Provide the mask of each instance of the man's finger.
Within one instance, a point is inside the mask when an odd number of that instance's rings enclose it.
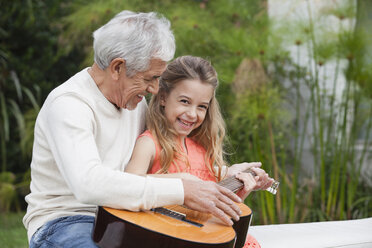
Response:
[[[232,225],[231,217],[237,218],[235,216],[240,214],[240,208],[233,202],[241,202],[241,199],[231,191],[225,188],[214,183],[208,182],[200,182],[183,179],[184,190],[185,194],[184,203],[186,206],[198,211],[203,212],[211,213],[222,221],[227,225]]]
[[[239,202],[238,203],[242,202],[242,201],[235,193],[228,189],[221,186],[218,186],[219,191],[224,195],[235,202]]]
[[[218,201],[216,205],[219,209],[223,211],[226,215],[230,216],[236,221],[238,221],[240,217],[239,218],[240,214],[238,216],[237,211],[240,213],[241,212],[239,207],[238,206],[234,204],[230,205],[225,204],[223,201]]]
[[[229,215],[227,215],[224,211],[220,209],[215,206],[211,207],[211,209],[210,213],[218,218],[222,221],[227,225],[232,226],[233,224],[233,223]]]
[[[239,207],[232,201],[225,196],[222,195],[219,199],[219,203],[222,205],[217,204],[217,206],[221,208],[226,209],[226,207],[227,205],[230,210],[225,211],[227,214],[233,217],[234,217],[234,215],[240,216],[241,215],[241,211]],[[241,198],[234,193],[234,195],[236,195],[241,201]],[[233,212],[230,211],[232,210]]]

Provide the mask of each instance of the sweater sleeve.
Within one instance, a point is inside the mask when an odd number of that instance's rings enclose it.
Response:
[[[44,130],[46,138],[58,168],[68,187],[77,200],[82,203],[113,207],[113,208],[126,209],[136,211],[142,209],[148,209],[155,207],[172,204],[182,204],[184,195],[182,181],[178,179],[164,179],[149,177],[143,177],[130,174],[118,170],[114,170],[102,164],[94,135],[95,124],[94,123],[94,112],[89,105],[77,97],[70,95],[56,98],[49,106],[45,114],[45,125]]]

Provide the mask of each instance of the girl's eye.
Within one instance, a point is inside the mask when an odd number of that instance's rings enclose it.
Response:
[[[199,107],[205,110],[209,109],[208,108],[208,106],[204,105],[200,105]]]
[[[182,99],[179,101],[186,104],[190,102],[189,101],[185,99]]]

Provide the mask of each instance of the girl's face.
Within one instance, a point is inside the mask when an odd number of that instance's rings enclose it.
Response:
[[[167,95],[161,98],[161,105],[164,106],[165,115],[169,123],[176,131],[181,138],[183,138],[190,134],[192,131],[200,126],[204,120],[211,100],[214,92],[213,86],[207,83],[203,83],[199,80],[183,80],[178,82],[174,89]]]

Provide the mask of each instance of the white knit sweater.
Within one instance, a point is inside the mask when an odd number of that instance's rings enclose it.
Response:
[[[119,110],[104,97],[85,68],[51,92],[42,107],[36,121],[34,137],[33,155],[31,165],[31,193],[25,197],[28,204],[27,212],[23,220],[25,226],[28,230],[29,241],[35,231],[46,222],[59,217],[81,214],[95,216],[96,205],[136,211],[171,204],[182,204],[184,198],[182,181],[178,179],[163,179],[152,177],[142,177],[122,172],[130,159],[136,138],[144,130],[145,112],[147,108],[145,99],[132,112],[124,109]]]

